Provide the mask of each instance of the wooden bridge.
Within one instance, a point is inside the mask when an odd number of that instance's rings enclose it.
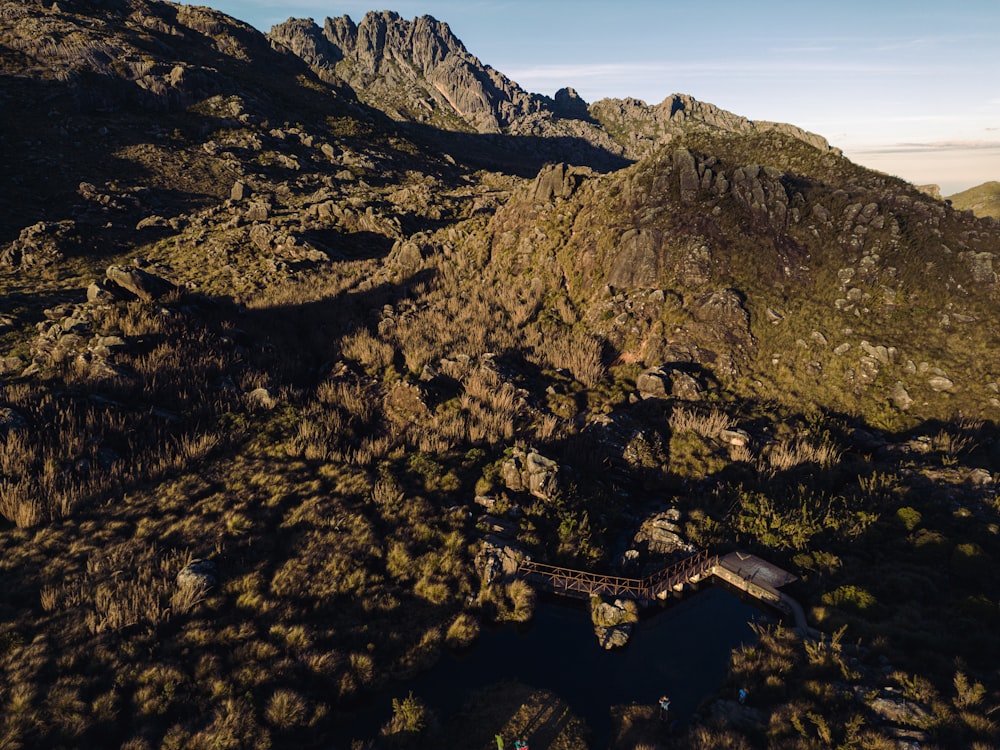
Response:
[[[717,555],[709,555],[705,549],[643,579],[603,575],[526,560],[519,565],[517,577],[549,587],[555,593],[580,597],[601,596],[633,599],[642,603],[648,603],[682,589],[684,585],[697,582],[710,575],[720,561]]]

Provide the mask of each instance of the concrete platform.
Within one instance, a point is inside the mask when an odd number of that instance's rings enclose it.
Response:
[[[720,559],[719,565],[734,573],[743,580],[776,590],[797,580],[796,576],[761,558],[744,552],[737,551],[728,554]]]

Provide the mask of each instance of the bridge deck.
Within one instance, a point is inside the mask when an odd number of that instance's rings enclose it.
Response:
[[[586,596],[626,597],[645,602],[650,602],[668,592],[704,577],[718,564],[718,556],[712,556],[703,550],[675,564],[644,578],[633,578],[598,574],[531,561],[523,561],[518,569],[518,576],[545,584],[557,593]]]

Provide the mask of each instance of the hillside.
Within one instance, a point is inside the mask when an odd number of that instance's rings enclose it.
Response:
[[[979,218],[990,217],[1000,220],[1000,182],[991,181],[950,196],[947,198],[955,209],[963,211],[970,211]]]
[[[653,107],[632,98],[586,104],[568,87],[550,98],[529,93],[473,56],[441,21],[382,12],[316,23],[291,19],[266,35],[214,11],[152,0],[80,0],[58,3],[0,1],[0,658],[0,747],[427,747],[527,726],[542,710],[560,714],[532,739],[532,747],[586,748],[589,721],[546,690],[496,684],[454,716],[431,717],[405,681],[496,624],[530,620],[536,594],[512,573],[522,558],[629,575],[657,568],[695,548],[754,551],[799,576],[791,592],[823,639],[801,640],[786,626],[759,625],[757,641],[734,653],[718,694],[705,696],[695,722],[672,734],[641,706],[610,706],[616,747],[991,747],[1000,697],[1000,560],[998,285],[999,226],[850,162],[821,137],[786,124],[752,121],[680,93]],[[358,730],[355,711],[381,689],[399,698],[381,731]],[[737,687],[749,688],[752,706],[731,701]]]

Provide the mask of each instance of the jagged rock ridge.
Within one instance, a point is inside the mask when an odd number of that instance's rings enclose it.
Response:
[[[271,29],[270,38],[301,56],[322,78],[348,83],[363,101],[397,119],[450,129],[548,138],[567,137],[580,139],[606,152],[633,160],[641,158],[686,129],[700,126],[737,133],[778,131],[793,136],[823,151],[830,148],[825,139],[789,124],[752,121],[686,95],[673,94],[654,107],[636,99],[606,99],[589,106],[570,86],[559,90],[553,98],[529,92],[471,54],[446,24],[426,15],[407,22],[394,12],[368,12],[358,25],[348,16],[327,18],[322,29],[310,20],[291,19]]]
[[[326,19],[322,32],[311,22],[292,19],[272,29],[271,38],[287,45],[316,69],[333,70],[353,87],[363,99],[399,119],[467,127],[479,132],[500,132],[508,129],[517,121],[541,111],[545,103],[469,53],[447,24],[425,15],[408,22],[392,11],[368,12],[358,25],[348,16]]]

